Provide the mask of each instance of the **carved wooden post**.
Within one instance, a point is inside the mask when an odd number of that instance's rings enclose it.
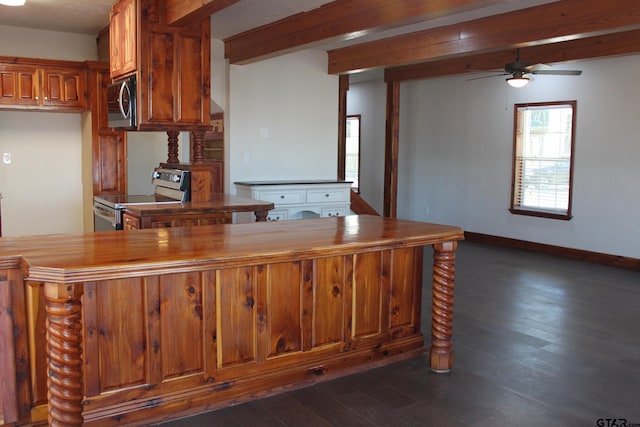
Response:
[[[260,211],[255,211],[254,215],[255,213],[256,222],[263,222],[267,221],[268,213],[270,211],[266,210],[258,210]]]
[[[83,284],[66,285],[57,283],[46,283],[45,288],[47,323],[47,342],[48,376],[47,380],[48,394],[48,421],[50,426],[70,427],[75,426],[81,426],[83,422],[82,410],[83,390],[82,336],[81,313],[81,297],[83,290]]]
[[[172,163],[176,164],[179,162],[178,155],[179,150],[178,141],[179,131],[167,131],[168,139],[168,156],[167,163]]]
[[[206,132],[204,128],[197,128],[192,131],[193,142],[192,151],[191,155],[192,155],[191,161],[196,164],[204,162],[204,146],[205,132]]]
[[[457,241],[434,244],[434,257],[432,290],[432,318],[430,358],[430,365],[433,372],[449,372],[453,366],[453,352],[451,347],[454,295],[455,257]]]

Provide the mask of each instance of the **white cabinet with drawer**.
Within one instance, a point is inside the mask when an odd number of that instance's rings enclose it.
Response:
[[[342,216],[350,214],[350,195],[351,181],[326,180],[312,181],[261,181],[235,182],[237,193],[240,196],[274,203],[275,208],[269,212],[267,220],[272,221],[309,218],[314,217]],[[238,222],[248,222],[252,220],[250,216],[238,215]]]

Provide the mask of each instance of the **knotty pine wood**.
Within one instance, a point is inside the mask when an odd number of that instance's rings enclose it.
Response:
[[[208,19],[213,14],[240,1],[238,0],[165,0],[166,16],[166,25],[172,25],[179,26],[187,24],[191,22],[199,22],[204,19]]]
[[[386,116],[385,139],[385,156],[384,189],[383,215],[387,217],[395,218],[397,213],[397,194],[398,172],[399,144],[400,100],[400,82],[388,82],[386,93]]]
[[[342,48],[328,51],[328,69],[330,74],[340,74],[355,70],[405,65],[415,63],[450,58],[464,54],[470,54],[499,49],[530,46],[543,43],[560,37],[583,38],[597,34],[615,33],[621,30],[639,29],[640,3],[634,0],[618,0],[607,2],[596,0],[563,0],[547,4],[451,25]],[[516,29],[513,22],[518,23]]]
[[[5,238],[0,241],[0,273],[14,279],[0,281],[2,303],[13,307],[14,359],[1,361],[17,373],[0,397],[4,403],[14,381],[21,405],[13,409],[19,422],[36,421],[37,405],[30,397],[28,385],[42,382],[42,370],[28,370],[29,363],[41,367],[40,349],[47,348],[49,378],[77,377],[83,380],[48,381],[50,425],[91,425],[142,424],[252,398],[290,387],[313,383],[423,352],[424,341],[420,328],[422,246],[433,244],[452,257],[462,232],[459,228],[368,216],[353,216],[286,222],[187,228]],[[27,291],[21,283],[24,273],[32,286],[44,286],[48,339],[56,345],[49,345],[32,332],[34,353],[28,355],[27,332],[31,326],[23,309]],[[432,314],[439,330],[451,334],[452,302]],[[434,289],[453,289],[453,270],[450,265],[445,272],[434,267]],[[43,309],[38,302],[32,311]]]
[[[281,20],[225,39],[225,55],[232,64],[245,64],[295,48],[321,41],[325,41],[364,31],[378,31],[420,20],[426,20],[477,9],[498,2],[482,0],[452,0],[433,2],[427,2],[420,0],[340,0],[330,2],[318,8],[288,17]]]
[[[420,427],[431,426],[467,427],[472,426],[596,426],[599,418],[627,418],[627,425],[640,422],[636,385],[640,383],[640,358],[637,341],[640,318],[637,302],[640,298],[639,271],[520,249],[465,241],[460,243],[456,258],[456,312],[454,344],[456,348],[456,366],[450,375],[435,375],[429,372],[427,354],[331,381],[195,416],[159,424],[163,427],[221,426],[230,427],[279,426],[285,427],[314,426]],[[430,297],[426,286],[422,306],[427,309]],[[422,329],[426,331],[430,323],[429,316],[422,316]],[[424,256],[425,266],[430,262],[431,254],[427,249]],[[425,284],[430,273],[425,271]]]
[[[640,51],[640,30],[631,30],[567,41],[526,47],[519,50],[521,58],[532,64],[544,63],[549,64],[557,62],[636,53]],[[516,48],[494,52],[471,55],[407,65],[385,69],[384,81],[404,81],[437,77],[455,74],[469,73],[470,78],[475,76],[470,73],[484,70],[491,71],[502,71],[506,63],[514,62],[516,57]]]

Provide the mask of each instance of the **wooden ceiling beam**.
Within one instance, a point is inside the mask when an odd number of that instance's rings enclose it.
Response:
[[[510,1],[511,0],[443,0],[435,1],[413,0],[336,0],[313,10],[293,15],[278,21],[225,39],[225,55],[232,64],[244,64],[305,47],[310,47],[320,42],[351,39],[369,33],[472,10]]]
[[[368,69],[399,66],[414,63],[451,58],[457,56],[504,50],[509,48],[530,46],[547,43],[551,43],[640,28],[640,0],[563,0],[556,2],[466,22],[329,51],[328,56],[328,69],[330,74],[339,74]]]
[[[165,6],[167,25],[172,25],[179,26],[186,25],[193,22],[201,22],[203,19],[208,18],[213,14],[239,1],[240,0],[166,0]]]
[[[543,63],[550,65],[557,62],[640,53],[640,30],[633,30],[543,45],[529,46],[520,50],[521,59],[532,64]],[[427,62],[398,67],[386,68],[384,81],[403,81],[439,77],[447,75],[468,73],[474,71],[501,71],[506,63],[514,62],[516,57],[515,49],[452,58],[444,60]],[[472,78],[482,74],[476,73],[468,75]]]

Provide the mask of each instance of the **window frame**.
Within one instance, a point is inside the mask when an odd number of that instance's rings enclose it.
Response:
[[[351,186],[351,189],[356,193],[360,194],[361,182],[361,148],[362,132],[362,118],[361,114],[348,114],[345,118],[345,124],[344,153],[344,159],[343,159],[345,179],[347,179],[347,169],[346,164],[348,156],[347,153],[347,123],[349,119],[354,118],[358,118],[358,148],[357,165],[358,169],[357,178],[357,187]]]
[[[575,141],[576,127],[577,101],[564,101],[542,102],[514,104],[513,140],[512,155],[511,192],[511,199],[509,211],[514,214],[561,220],[570,220],[572,216],[573,176],[575,157]],[[523,156],[519,150],[522,146],[519,142],[519,111],[532,107],[538,108],[547,106],[551,107],[566,106],[572,108],[570,146],[569,179],[567,197],[568,197],[566,213],[555,209],[537,208],[518,204],[519,198],[515,195],[521,193],[521,190],[516,191],[516,187],[520,185],[520,180],[517,176],[519,172],[518,163]]]

